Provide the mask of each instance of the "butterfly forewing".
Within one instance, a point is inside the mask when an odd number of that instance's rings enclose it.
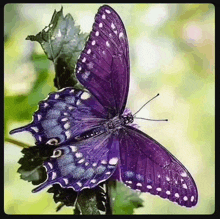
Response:
[[[177,202],[179,205],[189,207],[196,205],[198,198],[197,188],[192,177],[185,167],[169,152],[161,145],[153,139],[134,127],[126,126],[125,128],[120,130],[120,163],[118,168],[120,169],[119,174],[114,176],[123,181],[129,187],[138,191],[144,192],[148,192],[154,195],[159,195],[160,197],[169,199],[170,201]]]
[[[34,115],[33,122],[25,126],[11,131],[12,134],[18,132],[24,131],[28,131],[32,133],[36,140],[37,144],[43,144],[56,145],[64,143],[71,140],[75,137],[93,128],[97,127],[107,119],[108,113],[96,99],[89,93],[85,91],[77,90],[72,89],[74,88],[66,88],[58,92],[51,93],[48,98],[44,101],[40,102],[39,108]]]
[[[46,187],[53,184],[60,184],[64,188],[72,188],[76,191],[80,191],[86,188],[92,188],[96,186],[100,183],[108,179],[114,172],[117,166],[119,159],[119,139],[114,135],[105,133],[99,136],[94,137],[78,142],[74,144],[62,146],[55,149],[49,161],[43,163],[47,171],[47,180],[42,184],[38,187],[32,191],[37,192]]]
[[[129,61],[128,42],[126,32],[123,24],[117,13],[109,6],[102,6],[98,11],[95,17],[95,21],[90,36],[82,53],[77,63],[76,74],[78,79],[99,101],[109,112],[112,117],[118,114],[123,113],[126,103],[129,85]]]

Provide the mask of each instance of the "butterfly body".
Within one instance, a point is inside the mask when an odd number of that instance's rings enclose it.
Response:
[[[182,206],[191,207],[196,205],[198,200],[198,193],[196,185],[191,175],[185,167],[165,148],[158,142],[135,127],[133,123],[134,118],[129,110],[125,108],[129,89],[130,71],[128,41],[124,25],[119,16],[111,7],[104,5],[99,9],[89,38],[78,60],[75,71],[79,82],[89,91],[84,91],[67,88],[51,94],[47,99],[39,104],[39,109],[34,115],[34,119],[29,125],[16,129],[10,132],[28,131],[33,134],[38,145],[56,146],[50,159],[44,163],[47,173],[47,180],[34,190],[34,193],[50,185],[59,184],[64,188],[72,188],[78,192],[86,188],[93,188],[99,184],[111,178],[122,182],[130,188],[139,191],[153,194],[177,203]]]

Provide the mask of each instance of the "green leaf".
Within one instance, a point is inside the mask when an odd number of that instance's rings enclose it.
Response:
[[[141,207],[143,207],[143,200],[140,198],[138,193],[125,186],[124,184],[117,181],[116,180],[116,185],[112,184],[109,183],[109,187],[111,199],[111,202],[113,210],[113,214],[119,215],[124,214],[130,215],[134,213],[134,209]]]
[[[42,165],[40,165],[36,167],[32,170],[25,170],[21,168],[18,169],[18,171],[21,175],[20,178],[24,180],[29,182],[33,182],[34,185],[34,182],[39,182],[41,180],[43,172]]]
[[[83,49],[87,38],[88,34],[84,33],[80,33],[80,29],[79,26],[75,26],[75,22],[70,14],[67,14],[64,18],[63,13],[63,7],[61,10],[57,12],[55,10],[51,20],[50,24],[47,26],[40,32],[35,36],[31,35],[26,38],[28,40],[35,41],[39,42],[48,58],[54,62],[55,68],[56,73],[54,81],[55,86],[59,89],[71,86],[79,89],[83,89],[83,87],[78,81],[74,73],[75,67],[78,57]]]

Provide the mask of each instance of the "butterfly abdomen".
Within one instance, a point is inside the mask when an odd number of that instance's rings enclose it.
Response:
[[[107,132],[107,131],[104,125],[100,125],[99,127],[94,128],[79,135],[75,137],[75,140],[80,141],[84,139],[86,139],[100,135],[106,132]]]

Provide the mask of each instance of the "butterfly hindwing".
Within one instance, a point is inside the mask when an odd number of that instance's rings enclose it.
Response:
[[[82,53],[77,63],[76,71],[76,75],[78,79],[98,100],[109,112],[113,116],[124,111],[127,99],[129,84],[129,61],[128,42],[126,32],[122,21],[117,13],[109,6],[101,6],[95,17],[95,21],[90,36]]]
[[[38,187],[34,189],[34,192],[37,192],[46,187],[50,185],[56,184],[60,184],[64,188],[72,188],[77,192],[83,189],[88,188],[92,188],[96,186],[100,183],[108,179],[114,172],[117,166],[119,159],[119,139],[115,135],[104,133],[104,134],[97,136],[69,145],[59,147],[55,149],[49,161],[43,162],[47,172],[47,180],[42,184]]]
[[[120,161],[117,173],[113,176],[123,181],[126,185],[135,190],[143,192],[148,192],[154,195],[158,195],[163,198],[167,198],[171,201],[176,202],[182,206],[191,207],[196,205],[198,198],[197,188],[192,177],[185,167],[169,152],[161,145],[153,139],[134,127],[126,126],[125,128],[120,130]]]
[[[70,140],[88,130],[95,127],[99,126],[99,123],[105,121],[108,114],[99,102],[88,92],[79,90],[75,90],[71,88],[66,88],[59,91],[60,92],[51,93],[47,99],[39,103],[39,109],[35,113],[33,117],[33,121],[29,124],[25,126],[11,131],[11,134],[23,131],[28,131],[32,133],[36,140],[37,144],[42,144],[57,145],[62,144]]]

